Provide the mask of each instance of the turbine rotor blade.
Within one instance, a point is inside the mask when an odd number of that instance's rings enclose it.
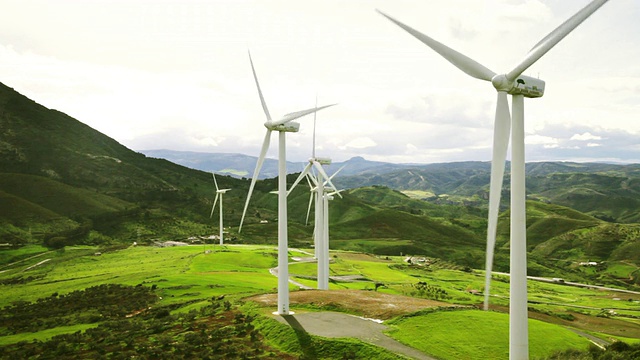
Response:
[[[256,164],[256,168],[255,168],[245,204],[238,232],[240,233],[242,228],[243,223],[250,200],[253,190],[259,174],[261,168],[263,164],[266,153],[269,147],[271,132],[272,131],[267,129],[266,134],[264,139],[259,157]]]
[[[221,191],[220,190],[217,183],[215,176],[214,172],[213,174],[212,172],[214,182],[216,189],[217,192]]]
[[[317,112],[318,111],[314,112],[313,132],[312,145],[312,158],[315,158],[315,152],[316,142],[315,143],[316,136],[315,138],[316,132],[316,124],[317,116]],[[316,109],[318,105],[318,98],[316,94],[315,105]]]
[[[532,48],[523,60],[512,70],[505,75],[509,81],[513,81],[538,60],[572,31],[609,0],[594,0],[568,19],[546,36]]]
[[[267,121],[271,121],[271,117],[269,112],[260,87],[256,73],[252,60],[251,56],[249,51],[249,57],[252,69],[253,74],[258,91],[263,110],[266,116],[267,120]]]
[[[309,172],[306,178],[309,186],[312,191],[314,187],[318,185],[316,185],[312,184],[312,181],[310,179],[312,176],[311,172]],[[313,181],[314,183],[318,183],[317,182],[314,178]]]
[[[467,74],[477,79],[489,81],[497,74],[476,61],[457,51],[448,47],[445,45],[418,31],[407,25],[376,9],[376,11],[412,35],[423,43],[428,46],[439,54],[452,64]]]
[[[308,183],[311,190],[318,186],[318,181],[314,174],[310,171],[309,172],[307,178]]]
[[[329,177],[330,180],[334,178],[340,171],[346,167],[346,164],[342,166],[335,172]],[[337,194],[341,199],[342,197],[343,196],[339,193],[343,190],[340,190],[335,192],[332,194]]]
[[[212,218],[216,204],[218,200],[219,196],[219,194],[217,193],[211,210],[210,218]]]
[[[339,169],[326,179],[327,179],[323,184],[323,185],[327,183],[335,177],[340,171],[346,167],[346,164],[342,166]],[[343,196],[339,193],[343,190],[337,190],[335,186],[332,183],[331,186],[334,190],[334,192],[330,194],[332,195],[337,194],[341,199],[342,197]]]
[[[505,168],[506,157],[510,133],[511,119],[506,92],[498,91],[494,128],[493,151],[491,169],[487,238],[487,248],[485,274],[485,290],[484,309],[488,311],[488,304],[490,292],[490,286],[496,238],[497,222],[499,210],[501,193]]]
[[[292,192],[297,185],[308,173],[312,165],[311,163],[308,163],[298,177],[294,182],[291,187],[287,192],[287,196]]]
[[[272,121],[271,124],[276,125],[282,125],[299,118],[309,114],[314,113],[323,109],[334,106],[338,104],[331,104],[323,106],[319,107],[316,107],[309,109],[294,112],[284,115],[281,119],[276,121]]]
[[[330,186],[330,187],[334,189],[334,191],[337,191],[337,188],[332,184],[331,180],[324,170],[319,162],[315,161],[313,163],[314,166],[323,178],[326,179],[326,184],[327,182]],[[324,183],[323,183],[318,182],[318,186],[324,186]]]
[[[336,194],[342,198],[343,197],[339,194],[344,191],[346,190],[344,189],[339,190],[332,192],[327,194],[332,196],[335,195],[336,195]]]
[[[344,165],[340,167],[337,171],[333,173],[330,177],[332,179],[342,170],[346,167],[346,164],[344,164]]]
[[[312,192],[310,192],[310,196],[309,200],[308,209],[307,211],[305,225],[308,225],[308,222],[311,208],[314,198],[314,193]]]

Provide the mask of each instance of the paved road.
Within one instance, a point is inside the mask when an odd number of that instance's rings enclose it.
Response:
[[[589,334],[574,328],[569,327],[565,327],[566,329],[578,334],[578,335],[587,339],[597,346],[604,350],[607,346],[611,344],[610,342]]]
[[[640,295],[640,292],[630,290],[614,288],[607,287],[580,283],[565,281],[560,282],[560,281],[549,278],[531,276],[527,276],[527,279],[537,281],[557,284],[560,285],[574,286],[577,287],[595,289],[616,292],[626,293],[631,294]],[[505,276],[510,276],[510,273],[498,272],[493,272],[492,274],[504,275]]]
[[[288,282],[293,284],[297,286],[301,289],[306,290],[311,290],[314,288],[305,285],[294,280],[289,277]],[[278,267],[274,267],[269,270],[270,274],[271,274],[274,276],[278,277]]]
[[[274,315],[274,318],[281,322],[289,325],[295,329],[314,335],[332,338],[348,337],[352,338],[356,338],[368,343],[387,349],[391,351],[414,359],[425,360],[437,360],[413,348],[405,345],[389,337],[383,333],[387,328],[386,326],[374,321],[347,314],[332,312],[311,312],[291,315]]]

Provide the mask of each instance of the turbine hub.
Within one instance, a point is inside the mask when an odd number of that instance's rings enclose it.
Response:
[[[513,82],[508,80],[506,76],[506,74],[500,74],[494,76],[491,81],[494,87],[495,87],[497,91],[501,91],[508,92],[513,86]]]

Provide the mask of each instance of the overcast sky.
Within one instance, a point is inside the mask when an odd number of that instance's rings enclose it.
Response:
[[[248,154],[257,156],[264,136],[264,116],[251,72],[247,49],[251,54],[272,117],[314,106],[316,94],[320,104],[339,103],[318,113],[317,154],[340,162],[356,155],[379,161],[423,163],[490,159],[496,93],[491,84],[467,76],[424,45],[376,12],[377,8],[474,59],[497,73],[507,72],[520,61],[532,46],[586,4],[587,0],[552,0],[310,1],[183,1],[0,0],[0,81],[49,108],[60,110],[135,150],[164,149]],[[547,81],[543,98],[525,100],[526,161],[554,160],[640,162],[640,0],[611,0],[524,73]],[[310,157],[313,116],[300,119],[300,133],[287,135],[287,159],[300,162]],[[277,157],[277,141],[274,133],[269,157]]]

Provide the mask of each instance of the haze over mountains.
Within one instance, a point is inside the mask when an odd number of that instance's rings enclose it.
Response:
[[[623,222],[640,222],[640,182],[640,164],[625,165],[601,163],[551,162],[527,163],[526,172],[528,177],[527,188],[529,197],[572,207],[602,218]],[[341,168],[340,173],[333,182],[343,188],[354,188],[379,185],[402,191],[418,191],[417,197],[430,199],[445,198],[449,201],[476,198],[476,205],[482,206],[483,200],[487,200],[490,171],[490,162],[466,162],[423,164],[398,164],[366,160],[361,157],[355,157],[343,162],[335,162],[330,165],[327,172],[331,174]],[[144,150],[140,151],[149,157],[162,158],[181,165],[199,170],[226,174],[237,177],[251,177],[257,157],[240,154],[208,153],[161,150]],[[260,175],[261,179],[277,177],[277,159],[266,159]],[[287,162],[288,173],[299,173],[304,167],[306,162]],[[503,203],[507,206],[509,193],[505,190]],[[509,185],[508,177],[504,182],[507,189]],[[507,162],[507,177],[509,167]]]
[[[241,173],[254,171],[255,158],[243,155],[146,152],[148,156],[128,149],[112,139],[57,110],[49,110],[0,83],[0,243],[18,244],[41,243],[54,247],[75,244],[149,243],[160,240],[182,240],[196,236],[207,236],[217,232],[217,221],[208,218],[215,193],[210,171],[233,173],[235,176],[218,176],[219,186],[232,189],[225,197],[225,224],[229,224],[229,242],[275,243],[277,236],[277,198],[269,193],[276,188],[276,179],[268,178],[257,183],[242,233],[237,230],[249,184]],[[476,162],[418,165],[380,163],[354,157],[344,164],[337,163],[330,165],[330,173],[346,165],[335,181],[336,185],[350,189],[330,204],[331,247],[383,254],[421,254],[442,258],[465,266],[482,267],[484,262],[489,163]],[[576,261],[588,259],[638,261],[640,257],[640,165],[553,163],[533,163],[527,165],[528,217],[530,273],[552,275],[568,270],[556,261]],[[305,224],[310,189],[300,186],[289,197],[289,238],[291,246],[310,246],[313,227]],[[500,218],[496,266],[499,271],[508,270],[508,210]],[[503,194],[503,210],[508,208],[509,183],[506,179]],[[157,157],[162,156],[182,158],[183,166]],[[300,171],[304,163],[291,163],[288,169]],[[188,167],[211,166],[203,171]],[[290,185],[297,175],[291,174],[288,179]]]
[[[161,149],[159,150],[142,150],[138,151],[149,157],[160,158],[188,167],[199,170],[224,174],[236,177],[251,177],[257,160],[256,156],[241,154],[196,152]],[[368,172],[383,173],[413,166],[408,164],[397,164],[367,160],[361,157],[355,157],[343,162],[334,162],[326,169],[330,175],[341,167],[346,165],[341,171],[341,176],[355,175]],[[278,173],[278,163],[277,159],[266,158],[258,178],[263,179],[276,177]],[[287,173],[300,173],[308,163],[287,161]]]

